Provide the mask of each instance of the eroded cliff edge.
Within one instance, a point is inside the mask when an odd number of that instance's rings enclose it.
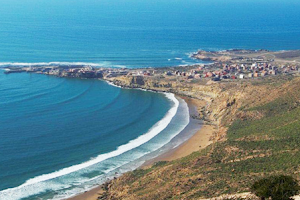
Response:
[[[217,126],[213,144],[184,158],[168,162],[159,162],[148,168],[136,170],[125,174],[103,185],[102,190],[99,194],[99,199],[197,199],[214,197],[224,194],[232,194],[249,191],[250,185],[259,178],[273,174],[289,174],[299,178],[298,174],[300,163],[300,138],[298,131],[300,124],[300,90],[300,77],[286,77],[265,79],[261,81],[210,82],[197,83],[163,79],[156,79],[145,77],[124,76],[108,79],[113,83],[120,86],[132,88],[141,88],[159,91],[173,92],[178,95],[182,95],[197,99],[202,99],[207,102],[206,106],[198,108],[201,118],[205,119],[207,123]]]

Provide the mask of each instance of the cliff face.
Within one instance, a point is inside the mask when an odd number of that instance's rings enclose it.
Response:
[[[130,84],[131,85],[144,86],[145,84],[145,82],[143,76],[132,76],[130,81],[130,79],[129,78]]]
[[[250,118],[259,118],[264,114],[256,112],[242,110],[239,108],[246,108],[261,104],[277,97],[278,93],[274,92],[270,92],[275,87],[271,84],[253,84],[250,82],[208,82],[205,84],[200,84],[175,80],[171,80],[166,78],[135,76],[121,76],[119,77],[107,79],[116,85],[129,88],[141,88],[155,91],[168,92],[176,94],[206,101],[207,105],[204,107],[198,108],[201,118],[205,119],[208,123],[213,124],[218,127],[218,132],[215,139],[218,140],[225,140],[227,128],[237,118],[245,119]],[[276,79],[271,81],[276,83]]]
[[[160,91],[167,91],[193,98],[206,100],[207,105],[199,109],[206,122],[215,125],[218,130],[215,135],[216,142],[205,149],[178,160],[167,162],[158,162],[149,168],[136,170],[125,174],[102,186],[103,190],[98,199],[197,199],[248,191],[252,182],[264,176],[276,173],[293,174],[299,172],[300,160],[300,139],[298,132],[300,125],[300,90],[300,78],[282,80],[274,79],[261,82],[235,82],[208,84],[203,85],[172,80],[156,80],[150,77],[144,78],[121,77],[111,80],[118,85],[134,88],[138,87]]]
[[[132,76],[122,76],[124,77],[119,77],[107,79],[109,81],[115,84],[116,85],[129,88],[139,88],[157,91],[171,92],[180,95],[188,96],[192,96],[196,98],[215,97],[217,96],[220,91],[220,87],[219,89],[218,86],[214,85],[213,84],[209,86],[205,85],[200,85],[172,80],[161,78],[154,77]]]

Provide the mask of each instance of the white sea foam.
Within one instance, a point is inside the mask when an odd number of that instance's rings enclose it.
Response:
[[[109,81],[106,81],[106,83],[112,86],[125,89],[134,89],[144,91],[154,92],[153,90],[149,90],[141,88],[128,88],[117,85],[116,85],[113,83]],[[167,94],[167,93],[157,91],[155,92],[159,93]]]
[[[131,171],[137,168],[143,164],[147,160],[152,159],[154,155],[158,155],[158,153],[162,153],[166,151],[160,148],[171,142],[171,140],[183,131],[189,123],[190,120],[189,115],[189,109],[187,104],[182,98],[179,106],[180,112],[178,109],[176,116],[172,120],[178,115],[184,116],[184,119],[180,119],[180,122],[184,122],[178,124],[178,121],[172,122],[168,125],[169,129],[167,128],[160,133],[166,135],[162,143],[155,142],[151,144],[151,151],[147,152],[143,152],[142,154],[138,155],[135,153],[133,161],[128,161],[120,163],[118,166],[105,171],[106,175],[106,178],[111,177],[111,178],[117,176],[114,172],[118,171],[118,175],[122,174],[126,172]],[[73,197],[85,191],[95,189],[93,188],[98,187],[99,183],[104,180],[102,175],[89,179],[89,183],[82,183],[84,186],[84,188],[75,188],[54,196],[53,200],[58,200]],[[174,148],[182,143],[171,143],[176,145]],[[166,132],[172,131],[170,135],[165,133],[164,134],[165,130]],[[184,142],[185,140],[184,138],[180,139]],[[173,127],[169,127],[170,124]],[[152,152],[156,152],[153,155]],[[93,185],[91,181],[95,183]]]
[[[174,102],[174,106],[169,110],[162,120],[158,122],[146,133],[131,141],[124,145],[120,146],[114,151],[104,154],[100,155],[97,157],[86,162],[80,164],[65,168],[55,172],[38,176],[28,180],[23,184],[17,187],[4,190],[0,192],[0,199],[12,200],[24,198],[33,195],[43,192],[47,190],[55,190],[62,189],[70,187],[70,184],[59,184],[52,180],[59,177],[73,173],[91,166],[101,162],[110,158],[118,156],[128,151],[136,148],[148,142],[166,128],[176,114],[179,106],[179,102],[176,98],[174,94],[165,93],[166,97],[170,100]],[[49,182],[50,180],[51,184]]]
[[[106,81],[106,83],[110,85],[115,87],[122,88],[121,86],[116,85],[109,81]]]
[[[40,66],[58,66],[56,65],[65,66],[85,66],[102,67],[107,67],[122,68],[126,68],[126,66],[124,65],[115,65],[109,62],[92,63],[86,62],[42,62],[30,63],[12,62],[0,62],[0,67],[10,67],[14,66],[19,67]]]
[[[186,54],[190,59],[195,60],[197,59],[192,56],[196,54],[199,52],[189,52],[191,53],[186,53]]]

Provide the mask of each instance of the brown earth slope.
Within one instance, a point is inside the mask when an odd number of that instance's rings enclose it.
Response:
[[[102,190],[99,194],[99,199],[188,199],[195,199],[215,197],[224,194],[231,194],[249,191],[249,187],[253,181],[264,176],[276,173],[293,174],[297,179],[300,168],[300,129],[300,78],[278,78],[252,82],[246,81],[210,84],[192,84],[159,81],[148,79],[138,80],[134,77],[124,77],[111,80],[116,84],[131,87],[139,87],[164,91],[169,91],[194,98],[207,100],[207,106],[198,109],[207,122],[214,124],[218,130],[215,136],[215,143],[203,150],[194,153],[186,157],[173,161],[167,162],[163,161],[155,164],[151,167],[144,169],[139,169],[125,174],[103,185]]]

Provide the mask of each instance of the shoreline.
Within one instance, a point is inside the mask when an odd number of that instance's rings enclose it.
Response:
[[[173,149],[169,149],[164,153],[156,157],[146,161],[138,168],[144,168],[151,167],[155,162],[162,161],[170,161],[182,158],[194,152],[206,147],[212,143],[211,138],[213,136],[214,128],[212,125],[205,125],[202,120],[196,119],[192,117],[198,115],[198,109],[205,105],[207,103],[203,100],[194,99],[187,97],[176,95],[184,100],[188,104],[190,121],[186,128],[178,134],[180,135],[184,134],[188,134],[192,131],[194,132],[189,135],[188,139]],[[96,200],[101,192],[103,183],[96,187],[81,194],[68,198],[66,200]],[[195,127],[197,128],[195,131]]]
[[[183,134],[191,132],[193,134],[189,134],[189,138],[176,147],[172,149],[170,149],[166,152],[156,157],[145,162],[140,168],[144,168],[151,167],[155,162],[164,161],[171,161],[179,159],[189,155],[194,152],[202,149],[208,146],[213,143],[212,139],[215,128],[213,125],[204,124],[203,120],[193,118],[192,116],[197,116],[199,107],[205,106],[206,102],[202,100],[192,99],[194,98],[180,96],[180,98],[184,99],[188,105],[190,113],[190,124],[179,134]],[[194,126],[198,126],[196,130],[188,126]]]

